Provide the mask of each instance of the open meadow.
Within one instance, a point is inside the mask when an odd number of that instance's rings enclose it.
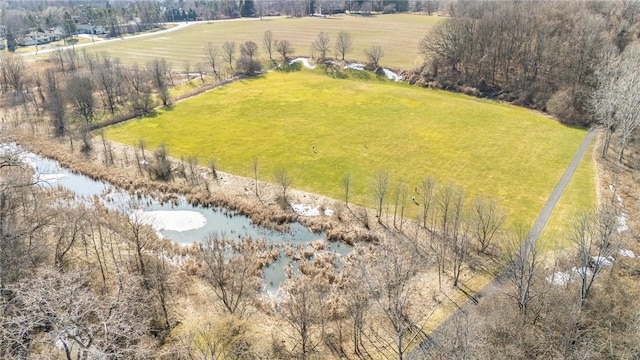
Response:
[[[528,227],[541,209],[585,135],[585,131],[566,127],[549,118],[526,109],[448,92],[424,89],[384,80],[352,80],[335,79],[308,70],[291,73],[270,73],[263,77],[238,82],[181,102],[148,118],[135,120],[106,129],[105,137],[133,146],[143,138],[150,150],[165,142],[174,158],[196,156],[203,166],[213,159],[220,170],[253,178],[252,159],[258,157],[260,180],[274,181],[274,169],[284,168],[293,180],[293,187],[339,199],[343,198],[342,178],[348,173],[351,178],[351,201],[373,207],[371,184],[377,171],[384,170],[390,174],[389,205],[395,185],[401,180],[408,185],[411,195],[424,177],[433,175],[440,185],[451,181],[464,189],[468,198],[479,195],[495,197],[510,215],[510,223],[520,223]],[[577,173],[566,196],[582,201],[565,203],[563,212],[572,213],[574,207],[594,203],[593,168],[590,157]],[[419,208],[409,200],[408,218],[419,214]]]
[[[381,64],[387,67],[409,69],[418,66],[423,62],[418,50],[418,44],[432,26],[443,18],[434,16],[403,14],[392,15],[362,16],[341,15],[325,18],[310,17],[296,18],[281,17],[273,18],[202,22],[178,30],[120,41],[116,40],[93,45],[86,48],[89,53],[106,52],[126,63],[136,62],[144,64],[157,58],[167,59],[177,69],[183,69],[188,61],[193,66],[199,62],[205,62],[204,52],[209,42],[221,47],[225,41],[234,41],[237,48],[241,42],[252,40],[259,45],[260,58],[268,59],[268,55],[263,45],[263,35],[266,30],[271,30],[275,39],[288,40],[292,43],[296,55],[311,56],[311,44],[320,32],[328,33],[334,44],[339,31],[350,32],[353,43],[353,51],[347,55],[348,59],[360,61],[364,59],[363,50],[373,45],[379,45],[385,50]],[[50,56],[42,53],[41,57]]]

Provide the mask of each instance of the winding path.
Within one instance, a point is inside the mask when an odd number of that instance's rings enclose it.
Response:
[[[572,159],[535,221],[526,238],[526,243],[522,248],[529,246],[533,247],[542,233],[562,195],[576,171],[580,163],[593,140],[596,130],[592,128],[587,133]],[[475,298],[469,299],[436,328],[412,351],[407,355],[406,359],[413,360],[423,359],[428,354],[430,350],[438,346],[438,339],[446,333],[445,331],[456,314],[461,311],[472,312],[478,301],[488,301],[501,287],[505,278],[505,272],[504,270],[495,277],[493,281],[486,285],[477,293]]]

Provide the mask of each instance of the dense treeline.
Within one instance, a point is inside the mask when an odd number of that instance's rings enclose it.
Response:
[[[484,1],[480,2],[457,2],[449,8],[451,19],[440,24],[421,41],[421,50],[430,60],[411,81],[426,85],[465,92],[470,94],[504,100],[525,106],[548,111],[569,124],[584,125],[590,123],[587,103],[596,84],[594,75],[597,68],[602,65],[603,55],[612,49],[622,52],[629,43],[637,38],[640,21],[640,5],[635,2],[553,2]]]

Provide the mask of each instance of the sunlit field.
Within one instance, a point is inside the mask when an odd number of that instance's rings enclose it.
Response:
[[[447,92],[424,89],[382,80],[339,80],[308,71],[290,73],[270,73],[264,77],[235,83],[179,103],[171,110],[161,110],[153,117],[130,121],[106,130],[105,135],[110,139],[132,145],[144,138],[150,150],[165,142],[174,157],[196,156],[202,165],[214,160],[221,171],[252,177],[252,160],[255,155],[259,161],[259,178],[272,182],[275,168],[284,168],[293,180],[293,187],[338,198],[343,198],[342,178],[348,173],[352,180],[352,202],[372,206],[371,186],[375,173],[383,169],[391,175],[390,194],[400,180],[408,186],[411,195],[424,177],[433,175],[441,185],[450,181],[464,189],[468,199],[480,195],[495,197],[510,215],[510,222],[529,226],[544,204],[583,138],[586,131],[567,127],[540,114],[522,108]],[[591,159],[587,159],[575,177],[568,198],[593,199],[593,175]],[[410,201],[409,217],[418,214],[418,207]]]
[[[179,30],[120,41],[116,40],[90,46],[85,49],[91,53],[106,52],[126,63],[138,62],[143,65],[156,58],[166,58],[176,69],[183,69],[188,61],[192,67],[198,62],[205,62],[204,51],[209,42],[221,46],[226,41],[235,41],[237,50],[240,43],[251,39],[259,45],[260,56],[264,59],[268,59],[268,55],[263,45],[263,35],[266,30],[271,30],[275,39],[288,40],[292,43],[296,55],[311,56],[311,45],[320,31],[328,33],[334,44],[339,31],[350,32],[353,43],[353,51],[347,55],[348,60],[359,61],[364,60],[363,50],[373,45],[380,45],[385,52],[380,64],[387,67],[407,69],[419,66],[423,61],[418,49],[418,44],[432,26],[444,18],[434,16],[403,14],[394,15],[360,16],[341,15],[327,18],[306,17],[300,18],[285,18],[243,19],[227,21],[215,21],[199,23]],[[49,56],[43,53],[42,57]]]

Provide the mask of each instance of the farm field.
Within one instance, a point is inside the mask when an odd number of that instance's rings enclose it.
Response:
[[[446,92],[424,89],[386,81],[363,81],[334,79],[309,71],[290,73],[270,73],[264,77],[242,81],[184,101],[151,117],[132,121],[106,129],[105,136],[112,140],[133,145],[143,138],[150,150],[165,142],[174,158],[196,156],[204,166],[213,159],[220,170],[253,178],[252,159],[258,157],[260,180],[273,181],[274,169],[284,168],[293,180],[292,187],[329,196],[338,199],[343,197],[342,178],[348,173],[352,180],[351,201],[372,207],[371,184],[377,171],[386,170],[391,175],[390,194],[399,180],[408,185],[411,193],[424,177],[433,175],[441,185],[450,181],[463,188],[469,198],[477,195],[494,196],[510,215],[511,222],[529,226],[538,214],[584,136],[586,131],[566,127],[540,114],[518,107]],[[591,202],[594,197],[593,168],[590,157],[583,163],[564,198],[584,200],[579,202],[566,201],[564,213],[572,213],[572,207]],[[420,210],[409,201],[408,217],[414,217]]]
[[[203,54],[209,42],[220,46],[226,41],[234,41],[237,49],[241,42],[252,40],[259,45],[260,56],[264,59],[268,59],[268,55],[263,45],[263,35],[266,30],[271,30],[275,39],[290,40],[297,55],[311,56],[311,45],[319,32],[324,31],[334,41],[340,31],[350,32],[353,43],[353,51],[346,56],[351,60],[360,61],[364,59],[363,50],[373,45],[381,45],[385,53],[380,63],[387,67],[408,69],[418,66],[423,62],[418,50],[418,44],[432,26],[443,18],[434,16],[403,14],[391,14],[366,17],[342,15],[326,18],[305,17],[301,18],[287,18],[283,17],[259,19],[244,19],[228,21],[215,21],[198,23],[179,30],[120,41],[110,41],[90,46],[86,48],[89,53],[106,52],[126,63],[138,62],[143,65],[156,58],[165,58],[177,69],[183,69],[186,62],[190,62],[192,67],[196,63],[205,61]],[[48,55],[42,54],[45,59]]]

